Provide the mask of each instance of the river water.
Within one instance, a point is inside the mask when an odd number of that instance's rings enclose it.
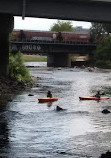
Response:
[[[104,109],[107,109],[111,111],[111,99],[107,100],[101,100],[100,102],[94,101],[80,101],[78,96],[90,96],[95,94],[97,90],[102,90],[100,91],[105,92],[106,96],[111,96],[111,72],[105,72],[99,71],[89,72],[85,69],[73,68],[64,68],[60,69],[54,68],[47,68],[45,63],[41,63],[41,67],[30,68],[30,73],[37,78],[40,77],[40,80],[36,79],[37,86],[29,90],[23,92],[16,96],[13,101],[8,103],[7,105],[1,106],[0,111],[0,157],[7,158],[97,158],[103,153],[111,149],[111,114],[104,114],[100,112]],[[50,89],[54,97],[58,97],[60,99],[58,101],[53,103],[50,107],[45,103],[40,104],[37,99],[40,97],[46,97],[47,91]],[[67,110],[58,112],[55,110],[57,105]],[[29,93],[33,94],[33,96],[29,96]],[[39,66],[38,62],[36,66]]]

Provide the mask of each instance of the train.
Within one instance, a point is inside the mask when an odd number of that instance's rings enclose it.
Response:
[[[90,40],[90,33],[82,34],[78,34],[74,32],[63,32],[47,31],[38,31],[32,30],[34,31],[30,30],[18,30],[14,29],[13,32],[14,40],[21,40],[26,39],[32,41],[53,41],[57,40],[75,42],[89,42]]]
[[[41,37],[35,36],[30,39],[32,41],[50,41],[54,40],[50,37]]]

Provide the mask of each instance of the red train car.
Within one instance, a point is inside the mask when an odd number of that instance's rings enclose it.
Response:
[[[81,42],[89,42],[90,38],[90,34],[86,33],[88,34],[79,34],[72,32],[64,32],[63,31],[62,36],[64,40],[64,41],[68,41]]]
[[[36,37],[39,39],[39,37],[43,37],[41,38],[40,38],[41,40],[44,36],[44,39],[47,39],[48,41],[48,38],[54,40],[56,40],[57,35],[58,37],[58,32],[50,31],[40,31],[24,30],[13,30],[14,39],[24,38],[28,40],[30,40],[35,38],[36,40]],[[90,34],[89,33],[85,34],[79,34],[72,32],[61,32],[62,40],[65,41],[81,42],[89,42],[90,38]]]

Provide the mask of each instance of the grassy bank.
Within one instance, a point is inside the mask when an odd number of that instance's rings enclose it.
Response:
[[[27,62],[46,62],[47,60],[47,56],[43,56],[35,55],[24,55],[23,58],[24,56],[24,61]]]

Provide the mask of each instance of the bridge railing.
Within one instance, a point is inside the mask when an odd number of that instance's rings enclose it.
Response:
[[[97,43],[93,42],[87,41],[72,41],[60,40],[62,41],[58,40],[50,40],[52,41],[44,40],[32,40],[28,39],[24,38],[26,39],[15,39],[10,42],[14,42],[17,43],[15,42],[20,43],[30,43],[43,44],[91,44],[89,45],[93,44],[93,45]]]

